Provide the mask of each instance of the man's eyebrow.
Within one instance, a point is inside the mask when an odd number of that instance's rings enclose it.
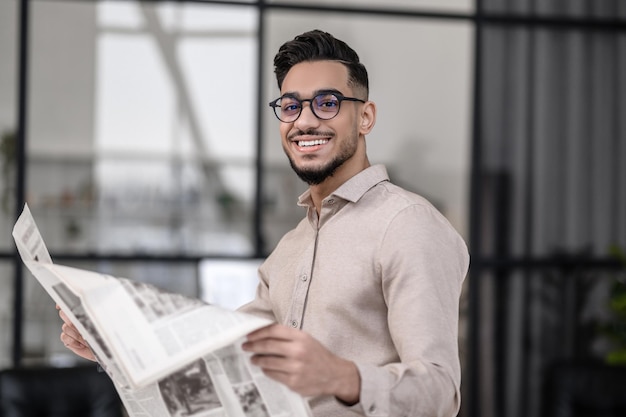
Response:
[[[343,95],[343,93],[336,89],[332,88],[327,88],[323,89],[315,90],[311,98],[321,94],[336,94]],[[283,97],[291,97],[299,99],[301,99],[301,97],[299,93],[295,91],[287,91],[280,96]]]
[[[320,94],[337,94],[344,95],[338,90],[333,88],[329,88],[327,89],[323,89],[315,91],[314,94],[316,96]]]
[[[299,98],[299,93],[295,92],[289,92],[289,91],[282,94],[281,93],[281,97],[288,97]]]

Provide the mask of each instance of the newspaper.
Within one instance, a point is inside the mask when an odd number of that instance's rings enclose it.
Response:
[[[278,416],[311,416],[310,409],[306,400],[283,385],[265,376],[261,369],[251,364],[248,354],[240,348],[247,333],[272,323],[266,319],[210,305],[199,300],[168,292],[148,284],[60,265],[54,264],[27,205],[24,210],[14,226],[13,235],[23,262],[52,298],[70,318],[89,344],[101,366],[111,378],[130,417],[211,416],[245,417]]]

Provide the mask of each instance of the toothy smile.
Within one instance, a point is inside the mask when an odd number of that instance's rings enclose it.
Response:
[[[328,139],[319,139],[315,140],[311,140],[307,141],[302,140],[297,142],[298,146],[303,147],[322,145],[328,143]]]

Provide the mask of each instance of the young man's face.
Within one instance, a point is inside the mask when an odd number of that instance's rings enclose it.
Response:
[[[289,123],[280,122],[280,131],[283,147],[292,167],[299,177],[310,184],[319,184],[331,176],[336,176],[342,171],[355,169],[353,161],[356,155],[365,156],[365,145],[363,140],[359,140],[359,128],[363,103],[344,100],[340,105],[340,112],[331,120],[322,120],[315,116],[310,108],[311,102],[307,101],[302,104],[301,114],[296,121]],[[310,99],[323,91],[335,91],[347,97],[355,97],[355,91],[348,86],[348,70],[343,64],[332,61],[316,61],[296,64],[288,72],[282,84],[281,95],[289,94],[301,100]],[[364,168],[360,167],[352,175]]]

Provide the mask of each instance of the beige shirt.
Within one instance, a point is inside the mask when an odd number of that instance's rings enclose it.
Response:
[[[310,402],[315,416],[323,417],[366,415],[419,417],[455,416],[460,406],[460,368],[458,352],[458,312],[461,287],[469,265],[468,251],[462,239],[449,223],[427,200],[390,183],[384,166],[376,165],[362,171],[325,198],[318,218],[308,191],[300,197],[299,204],[307,208],[307,216],[291,231],[286,234],[259,270],[260,280],[255,300],[243,307],[243,311],[263,316],[306,331],[337,355],[356,362],[361,378],[360,403],[350,408],[331,397],[312,398]]]

